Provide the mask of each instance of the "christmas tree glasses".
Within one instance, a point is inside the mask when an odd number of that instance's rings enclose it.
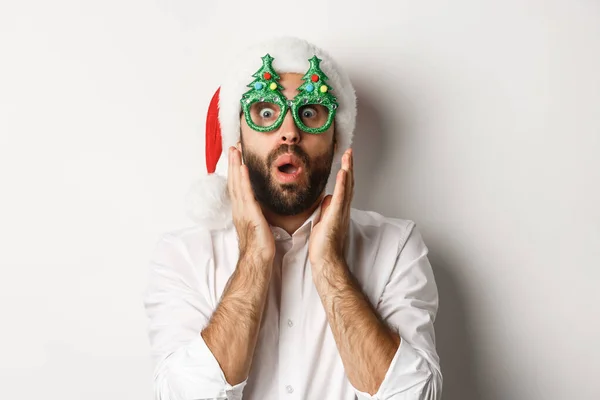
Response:
[[[310,66],[303,78],[304,83],[297,89],[299,93],[291,100],[286,99],[281,91],[283,88],[278,82],[280,78],[271,65],[274,59],[268,54],[262,57],[263,65],[253,76],[255,80],[248,85],[251,89],[242,96],[241,103],[246,121],[251,128],[260,132],[267,132],[280,128],[287,113],[290,108],[295,123],[301,131],[313,134],[319,134],[328,130],[333,123],[338,105],[337,100],[330,92],[332,88],[325,82],[329,79],[321,70],[319,65],[322,60],[314,56],[309,60]]]

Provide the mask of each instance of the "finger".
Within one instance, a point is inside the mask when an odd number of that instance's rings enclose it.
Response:
[[[352,175],[353,178],[354,176],[354,151],[351,150],[353,149],[348,149],[348,170]],[[354,183],[354,180],[352,180],[352,183]]]
[[[235,147],[237,151],[239,154],[240,164],[242,165],[244,164],[244,160],[242,150],[241,143],[242,142],[238,141]]]
[[[342,158],[342,162],[343,168],[346,171],[347,175],[347,183],[351,189],[352,186],[353,188],[354,181],[353,158],[353,153],[351,149],[348,149],[344,154]]]
[[[353,176],[352,172],[352,167],[351,152],[348,150],[343,154],[342,159],[342,166],[341,171],[342,169],[345,173],[346,177],[345,182],[346,190],[349,190],[348,189],[352,183]]]
[[[351,207],[351,203],[353,198],[354,188],[354,180],[353,157],[353,153],[352,149],[349,149],[348,154],[348,164],[349,166],[347,174],[346,195],[346,211],[349,212]]]
[[[232,151],[233,160],[232,161],[232,169],[230,172],[232,175],[234,189],[237,197],[240,198],[242,193],[240,185],[240,167],[241,163],[239,151],[234,147]]]
[[[236,194],[235,191],[234,183],[233,178],[234,174],[233,173],[233,151],[232,147],[229,147],[228,152],[228,165],[227,184],[230,196],[232,200],[235,199]]]
[[[330,205],[332,200],[332,195],[327,195],[324,199],[321,204],[321,210],[320,215],[315,224],[321,221]]]
[[[338,173],[336,177],[336,181],[332,200],[331,201],[332,205],[334,208],[332,211],[336,213],[339,213],[343,207],[344,203],[345,190],[346,172],[343,168]]]
[[[341,169],[346,170],[348,169],[347,155],[347,151],[343,153],[342,158]]]
[[[345,166],[346,175],[345,184],[344,214],[345,213],[349,212],[353,196],[354,181],[353,160],[353,152],[351,148],[344,153],[343,159],[343,163]]]
[[[249,174],[248,169],[246,165],[242,165],[238,168],[240,168],[240,187],[243,201],[247,202],[247,204],[253,204],[255,201],[254,192],[253,192],[249,178]]]
[[[351,169],[351,162],[350,158],[351,154],[351,149],[347,149],[344,153],[342,157],[342,169],[346,170],[347,171]]]

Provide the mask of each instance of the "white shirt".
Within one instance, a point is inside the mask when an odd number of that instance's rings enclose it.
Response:
[[[200,335],[217,306],[226,284],[235,269],[239,256],[237,235],[234,227],[210,231],[199,226],[165,234],[158,242],[150,267],[149,283],[145,297],[145,305],[149,321],[149,336],[155,368],[154,377],[155,400],[242,399],[278,400],[317,399],[353,400],[358,399],[437,400],[441,398],[442,378],[435,346],[434,321],[438,306],[438,293],[431,267],[427,257],[428,250],[413,221],[387,218],[375,213],[352,209],[349,233],[350,244],[346,254],[347,264],[376,311],[385,322],[400,334],[401,342],[378,392],[373,396],[356,390],[348,380],[318,293],[313,283],[308,251],[308,242],[314,220],[320,213],[320,208],[291,236],[281,228],[271,227],[276,242],[276,251],[270,287],[249,377],[242,383],[232,386],[226,380],[220,366]]]

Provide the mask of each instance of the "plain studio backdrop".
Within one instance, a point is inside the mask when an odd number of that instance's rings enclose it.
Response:
[[[436,327],[443,372],[445,400],[600,400],[600,36],[600,2],[591,0],[425,1],[346,1],[291,2],[162,0],[60,1],[1,1],[0,19],[0,399],[151,400],[152,374],[142,299],[149,257],[159,234],[191,225],[184,212],[184,197],[191,183],[205,171],[203,139],[206,108],[234,51],[255,40],[283,33],[303,37],[329,50],[348,71],[357,88],[359,107],[355,144],[356,192],[353,206],[417,221],[428,245],[441,299]]]

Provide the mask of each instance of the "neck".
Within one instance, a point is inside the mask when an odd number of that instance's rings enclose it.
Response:
[[[297,229],[301,227],[304,223],[320,205],[323,198],[323,194],[321,194],[315,203],[307,210],[297,215],[287,216],[276,214],[261,205],[263,213],[267,221],[270,225],[279,227],[285,230],[291,236]]]

